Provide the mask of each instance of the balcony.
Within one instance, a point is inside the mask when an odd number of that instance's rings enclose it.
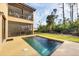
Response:
[[[24,19],[33,21],[33,13],[31,12],[29,12],[25,10],[12,6],[9,6],[8,9],[8,15],[11,16]]]

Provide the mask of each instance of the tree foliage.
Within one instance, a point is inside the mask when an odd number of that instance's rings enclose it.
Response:
[[[61,24],[60,22],[61,22],[61,18],[60,21],[58,22],[58,24],[55,23],[55,19],[57,19],[58,15],[55,14],[57,13],[57,9],[53,9],[53,11],[51,12],[51,14],[47,16],[47,21],[46,22],[47,22],[47,25],[41,25],[41,24],[39,25],[38,30],[39,32],[54,32],[54,33],[63,33],[63,34],[76,34],[76,35],[79,35],[79,18],[77,18],[77,20],[74,21],[72,21],[73,20],[73,17],[71,18],[72,20],[70,20],[69,18],[66,18],[66,17],[64,18],[64,23]],[[73,4],[73,6],[76,4]],[[72,15],[72,16],[74,16]],[[71,5],[71,4],[70,4]],[[73,8],[73,7],[72,7]],[[73,12],[73,11],[72,11]],[[72,13],[73,14],[73,13]],[[71,17],[71,16],[70,16]]]
[[[54,21],[58,16],[57,14],[56,16],[57,9],[53,9],[53,12],[52,10],[51,15],[48,15],[47,18],[47,25],[49,29],[50,32],[54,26],[55,22]]]

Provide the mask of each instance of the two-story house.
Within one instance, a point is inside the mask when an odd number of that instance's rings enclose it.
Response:
[[[7,41],[13,39],[15,37],[21,37],[26,36],[24,37],[31,35],[35,34],[34,33],[33,28],[33,23],[34,19],[33,16],[35,9],[30,6],[23,3],[1,3],[0,6],[0,43],[5,42],[3,41]]]

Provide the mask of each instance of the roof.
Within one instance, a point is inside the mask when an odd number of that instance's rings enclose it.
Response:
[[[36,9],[24,3],[8,3],[9,5],[18,6],[19,4],[19,8],[22,7],[26,8],[27,9],[28,7],[31,11],[35,11]]]
[[[36,9],[24,3],[20,3],[22,4],[26,7],[27,7],[33,10],[34,12]]]

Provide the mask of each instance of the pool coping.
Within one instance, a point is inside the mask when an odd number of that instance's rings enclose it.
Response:
[[[51,39],[64,42],[65,41],[69,41],[79,43],[79,42],[70,40],[66,40],[55,38],[48,37],[37,34],[35,34],[35,35],[43,37],[50,39]]]
[[[63,43],[64,43],[65,40],[58,39],[58,41],[57,38],[50,38],[43,36],[35,34],[35,36],[36,36],[48,39],[53,40]]]

